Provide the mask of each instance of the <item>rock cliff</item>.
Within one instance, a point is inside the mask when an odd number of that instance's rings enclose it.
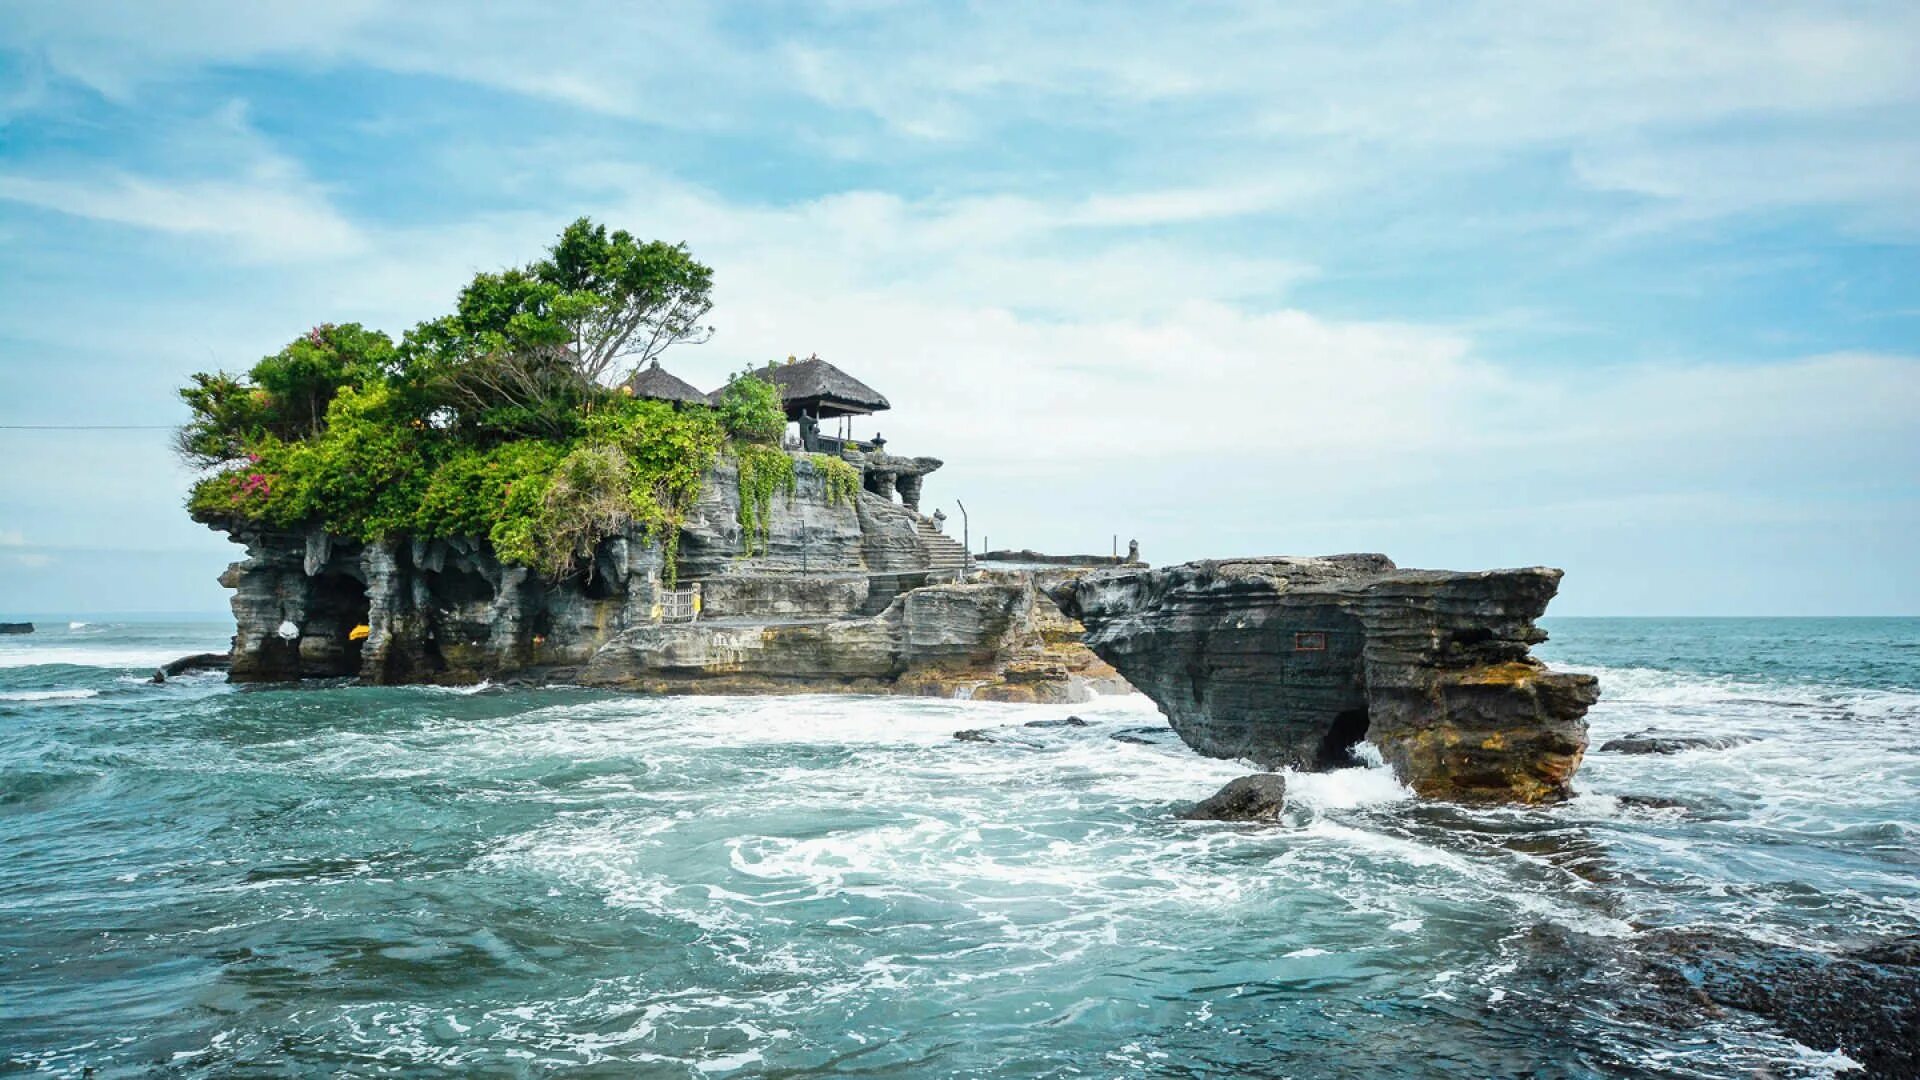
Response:
[[[348,541],[321,531],[277,532],[234,521],[210,521],[248,549],[220,580],[233,591],[236,628],[230,677],[237,682],[283,681],[309,677],[357,677],[374,683],[469,682],[510,677],[667,692],[862,692],[964,695],[988,700],[1083,701],[1091,688],[1122,686],[1115,673],[1079,644],[1079,626],[1060,613],[1043,590],[1060,582],[1063,571],[976,574],[961,582],[953,545],[912,509],[869,491],[835,502],[809,458],[800,456],[791,497],[776,496],[768,537],[749,554],[738,521],[739,482],[731,461],[716,463],[678,537],[679,586],[700,589],[699,618],[678,622],[662,614],[675,600],[662,585],[663,555],[636,527],[600,543],[588,573],[556,582],[500,560],[478,539]]]
[[[1469,800],[1547,801],[1563,797],[1586,748],[1585,712],[1599,694],[1592,676],[1550,672],[1528,652],[1546,636],[1533,624],[1556,592],[1561,571],[1538,568],[1463,573],[1399,569],[1382,554],[1197,562],[1160,569],[1103,570],[1061,583],[1051,593],[1064,613],[1085,623],[1087,645],[1160,706],[1184,741],[1209,756],[1249,758],[1267,767],[1329,768],[1345,763],[1362,738],[1376,746],[1403,781],[1423,795]]]

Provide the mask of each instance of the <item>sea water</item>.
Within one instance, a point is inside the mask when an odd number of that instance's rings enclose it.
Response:
[[[1826,1076],[1851,1066],[1737,1011],[1683,1022],[1643,1005],[1616,957],[1659,928],[1707,927],[1771,943],[1832,950],[1920,928],[1920,620],[1556,620],[1543,656],[1602,679],[1590,752],[1571,802],[1541,809],[1465,809],[1414,800],[1379,763],[1289,779],[1291,803],[1278,827],[1182,822],[1176,812],[1249,768],[1192,754],[1138,695],[1067,707],[836,696],[647,698],[573,689],[231,688],[216,674],[145,682],[165,659],[224,646],[228,625],[58,624],[0,643],[0,1071],[78,1076],[1188,1076]],[[1744,745],[1660,757],[1602,753],[1599,743],[1639,731],[1751,737]],[[1026,727],[1073,714],[1086,726]]]

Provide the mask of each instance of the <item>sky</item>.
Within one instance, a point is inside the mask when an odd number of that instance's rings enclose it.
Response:
[[[575,216],[686,244],[716,271],[713,341],[666,352],[664,366],[705,389],[746,365],[815,352],[884,392],[895,406],[856,430],[946,461],[925,496],[978,543],[1084,553],[1136,539],[1154,563],[1234,555],[1385,551],[1406,567],[1552,565],[1568,570],[1555,615],[1920,614],[1920,4],[1885,3],[892,4],[434,4],[407,0],[131,4],[14,0],[0,10],[0,613],[225,610],[217,575],[241,551],[180,509],[192,476],[170,456],[165,429],[23,430],[3,425],[173,425],[185,418],[174,392],[194,370],[242,370],[319,322],[360,322],[394,334],[447,310],[472,273],[530,261]]]

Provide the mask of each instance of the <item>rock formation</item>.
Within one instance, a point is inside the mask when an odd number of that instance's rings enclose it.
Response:
[[[1086,624],[1088,646],[1158,704],[1182,739],[1205,755],[1248,758],[1266,767],[1327,768],[1344,764],[1362,739],[1376,745],[1401,779],[1422,795],[1469,800],[1546,801],[1564,797],[1587,744],[1584,714],[1599,692],[1592,676],[1550,672],[1528,653],[1546,635],[1533,625],[1556,591],[1561,571],[1539,568],[1463,573],[1398,569],[1382,554],[1198,562],[1159,569],[1104,570],[1074,578],[1051,590],[1062,611]]]
[[[996,701],[1082,701],[1093,688],[1122,686],[1114,672],[1079,644],[1080,626],[1062,615],[1043,591],[1073,571],[991,572],[960,579],[964,553],[909,507],[868,491],[835,502],[809,457],[799,456],[792,497],[776,496],[767,539],[749,554],[738,521],[739,482],[731,461],[713,467],[678,539],[679,586],[699,586],[699,617],[675,622],[660,609],[678,599],[664,587],[663,556],[637,526],[600,544],[588,574],[556,582],[497,559],[484,541],[391,539],[362,545],[321,531],[277,532],[231,521],[210,521],[248,549],[223,577],[237,621],[230,678],[244,682],[355,676],[374,683],[467,682],[510,677],[664,692],[877,692],[969,696]]]
[[[1212,796],[1196,804],[1181,815],[1183,819],[1239,822],[1258,821],[1277,821],[1285,803],[1286,784],[1284,777],[1269,772],[1241,777],[1231,781]]]

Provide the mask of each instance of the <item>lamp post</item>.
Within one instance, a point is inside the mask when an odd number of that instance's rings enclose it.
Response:
[[[971,557],[969,523],[967,512],[963,502],[956,498],[955,502],[962,514],[963,522],[963,575],[971,576]]]

